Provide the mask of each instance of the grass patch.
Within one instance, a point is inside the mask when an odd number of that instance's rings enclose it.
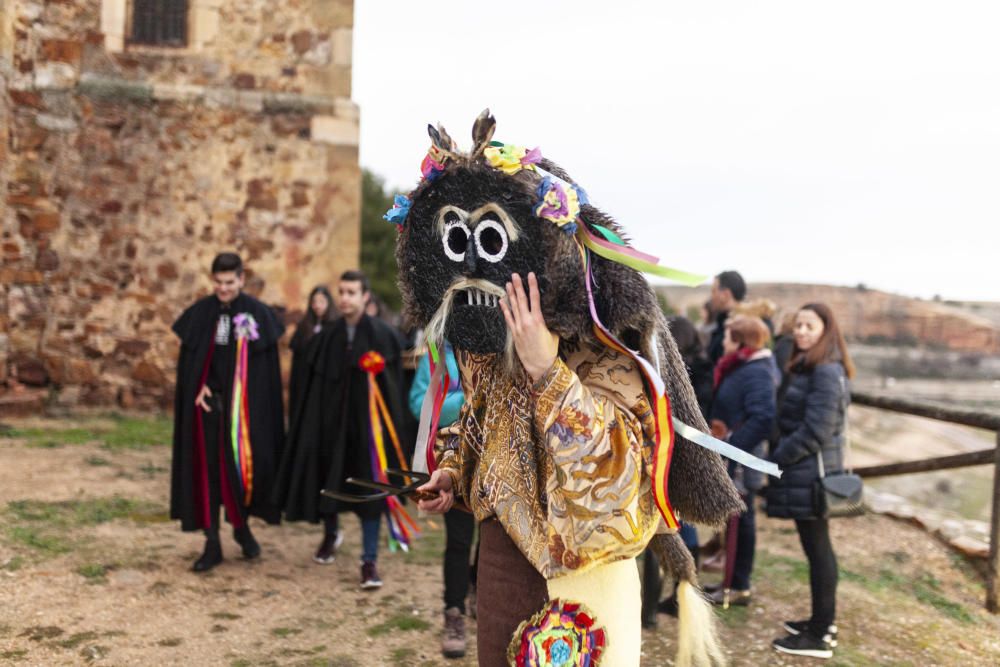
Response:
[[[25,446],[32,448],[56,448],[65,445],[77,445],[92,442],[98,439],[93,429],[83,428],[26,428],[22,429],[12,428],[1,434],[0,438],[25,440]]]
[[[301,629],[294,628],[280,627],[275,627],[277,628],[272,628],[271,633],[274,637],[285,638],[299,634],[302,632]]]
[[[4,571],[13,572],[17,571],[24,566],[24,560],[22,556],[18,555],[11,558],[4,563],[0,569],[3,569]]]
[[[45,555],[54,556],[69,552],[72,547],[70,542],[62,537],[55,535],[47,534],[35,527],[15,526],[7,530],[8,541],[28,547]]]
[[[769,577],[802,583],[808,582],[809,576],[808,564],[803,555],[802,559],[773,554],[758,549],[755,566],[761,572],[766,572]]]
[[[175,647],[179,646],[183,643],[183,639],[176,637],[166,638],[158,641],[157,645],[165,647]]]
[[[749,608],[745,606],[732,606],[724,610],[719,606],[716,615],[725,626],[732,628],[744,627],[749,619]]]
[[[397,631],[411,631],[415,630],[420,631],[427,630],[430,626],[429,622],[417,616],[410,614],[398,614],[380,624],[368,628],[366,632],[370,636],[374,637],[381,636]]]
[[[102,457],[93,455],[85,458],[84,462],[88,465],[95,467],[104,467],[112,465],[111,461]]]
[[[110,569],[108,566],[97,563],[89,563],[81,565],[76,569],[76,573],[87,579],[88,583],[95,584],[106,583],[106,576]]]
[[[114,424],[113,429],[103,434],[102,438],[104,447],[111,450],[128,449],[143,449],[153,446],[170,444],[172,439],[173,422],[165,416],[147,418],[113,415],[112,420]]]
[[[391,663],[395,665],[409,664],[416,656],[416,651],[411,648],[403,647],[401,648],[394,649],[390,655]]]
[[[217,612],[210,614],[211,618],[222,620],[237,620],[243,617],[239,615],[227,612]]]
[[[975,618],[960,604],[947,599],[940,591],[940,583],[933,575],[923,574],[913,582],[913,592],[919,602],[933,607],[942,613],[962,623],[969,624],[975,622]]]
[[[39,642],[44,640],[53,639],[63,634],[63,629],[57,626],[34,626],[24,630],[19,636],[28,638],[29,640]]]
[[[6,660],[17,661],[22,659],[27,656],[28,651],[24,649],[16,649],[12,650],[8,650],[0,651],[0,658]]]
[[[66,639],[56,642],[58,646],[68,649],[74,649],[81,645],[82,643],[94,640],[99,638],[99,634],[91,631],[75,633]]]
[[[6,536],[9,542],[26,546],[43,555],[53,556],[68,552],[74,547],[74,530],[122,519],[129,519],[141,523],[160,521],[167,513],[156,505],[145,501],[138,501],[117,496],[76,501],[49,502],[33,500],[9,501],[5,518],[7,522]]]
[[[10,428],[0,432],[0,438],[24,440],[27,447],[38,448],[50,448],[99,442],[103,448],[112,450],[131,449],[144,449],[152,446],[170,444],[172,437],[172,422],[167,416],[143,417],[126,416],[113,414],[89,427],[69,426],[63,427],[56,422],[52,427]]]

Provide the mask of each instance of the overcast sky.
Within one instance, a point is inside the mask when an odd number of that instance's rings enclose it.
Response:
[[[395,187],[410,189],[429,144],[425,124],[441,122],[465,150],[475,115],[488,106],[497,118],[497,140],[541,149],[585,187],[593,203],[621,221],[639,249],[661,256],[663,264],[709,274],[736,267],[750,281],[786,281],[868,286],[916,296],[1000,301],[997,272],[1000,261],[1000,2],[992,1],[687,2],[589,1],[355,0],[353,96],[361,108],[361,162]]]

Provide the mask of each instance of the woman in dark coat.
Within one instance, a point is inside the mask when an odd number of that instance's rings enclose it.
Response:
[[[761,445],[772,431],[776,414],[775,395],[780,376],[771,351],[766,347],[770,337],[769,329],[760,317],[736,316],[727,320],[723,341],[724,356],[716,364],[714,382],[715,392],[709,421],[714,435],[747,452],[762,456]],[[762,484],[752,481],[758,479],[737,463],[729,462],[729,470],[746,504],[747,510],[731,520],[727,536],[727,558],[725,578],[721,586],[710,595],[710,599],[717,604],[747,605],[750,600],[750,577],[753,566],[756,539],[754,501],[755,493]]]
[[[306,352],[308,345],[316,336],[334,323],[337,313],[331,293],[325,285],[317,285],[310,293],[306,312],[297,325],[289,346],[292,353],[292,361],[289,385],[289,424],[293,421],[296,411],[301,405],[304,386],[308,378],[308,371],[306,361]]]
[[[808,620],[785,622],[784,627],[791,634],[773,642],[774,648],[781,652],[825,658],[831,657],[836,644],[835,605],[838,575],[836,558],[830,541],[828,520],[821,516],[815,505],[816,488],[820,475],[818,456],[822,456],[825,474],[843,471],[846,413],[850,397],[847,382],[854,374],[854,368],[838,325],[830,308],[824,304],[813,303],[803,306],[796,315],[794,332],[795,348],[779,393],[778,440],[770,458],[782,468],[782,478],[771,481],[767,493],[766,511],[769,516],[794,519],[801,543],[809,562],[812,614]]]

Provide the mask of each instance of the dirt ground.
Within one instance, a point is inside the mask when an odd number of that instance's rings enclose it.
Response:
[[[24,665],[341,665],[475,665],[474,639],[465,660],[446,661],[440,657],[442,532],[424,517],[425,534],[411,553],[379,556],[385,587],[374,594],[358,590],[359,526],[352,518],[345,522],[347,540],[336,563],[323,567],[310,561],[320,530],[311,525],[253,526],[264,551],[260,561],[244,562],[231,539],[224,542],[227,561],[210,573],[196,576],[188,569],[202,547],[199,534],[183,534],[166,516],[169,475],[169,425],[165,419],[89,417],[9,422],[0,435],[0,663]],[[831,665],[1000,665],[1000,619],[982,610],[984,592],[981,573],[920,530],[877,515],[834,522],[833,533],[841,570],[839,597],[840,646]],[[779,656],[769,648],[782,620],[808,617],[807,570],[791,523],[760,519],[753,606],[719,611],[724,644],[733,665],[798,665],[810,661]],[[661,615],[658,629],[644,632],[643,667],[672,664],[676,621]]]

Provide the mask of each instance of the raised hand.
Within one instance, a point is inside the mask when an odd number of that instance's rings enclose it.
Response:
[[[542,311],[537,279],[532,271],[528,276],[528,288],[531,302],[526,295],[521,277],[517,274],[513,274],[512,281],[506,284],[507,298],[501,301],[501,308],[508,327],[512,333],[515,349],[522,364],[533,381],[538,381],[552,366],[558,353],[559,337],[547,328]]]

